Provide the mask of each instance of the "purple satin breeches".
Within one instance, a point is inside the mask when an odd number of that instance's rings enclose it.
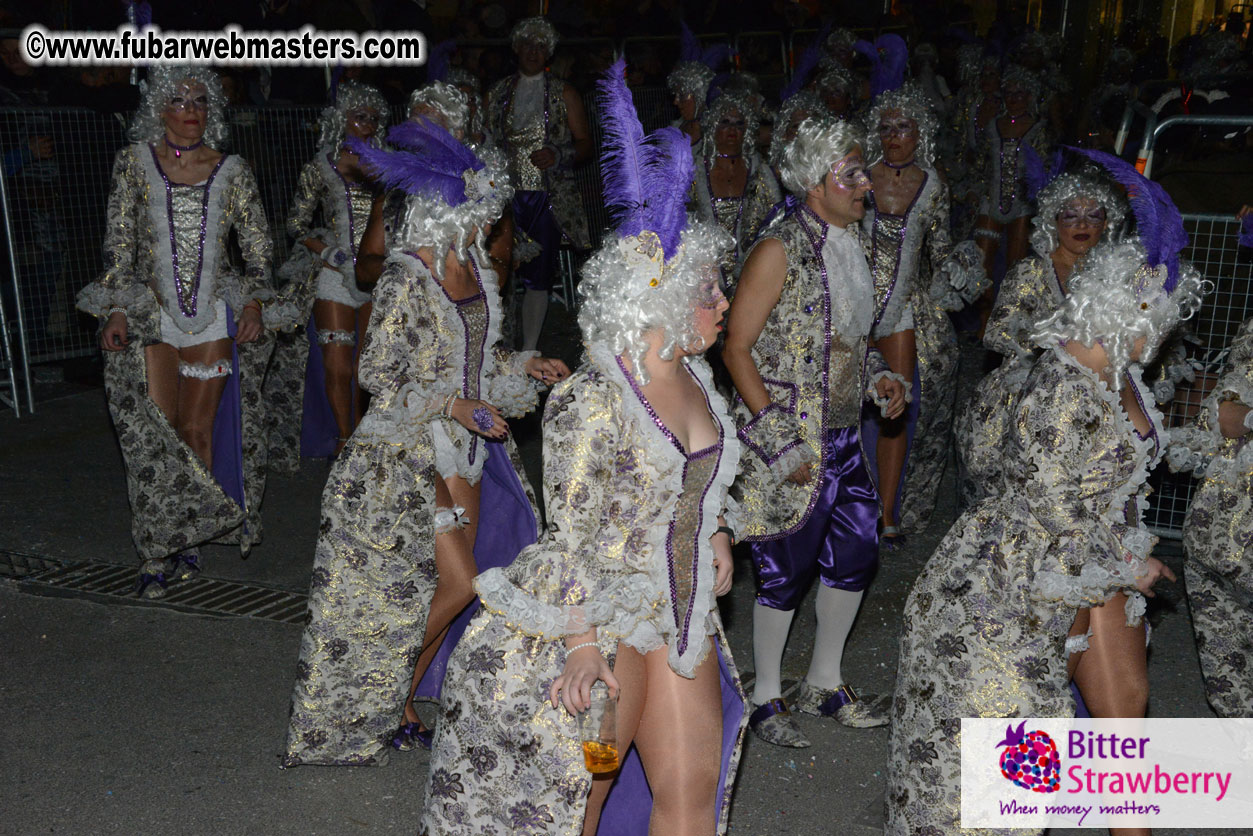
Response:
[[[797,609],[816,574],[829,587],[857,591],[867,588],[878,566],[878,544],[877,523],[879,512],[876,490],[864,464],[857,426],[828,431],[827,450],[820,474],[821,485],[811,516],[803,526],[787,537],[752,544],[753,561],[757,579],[757,603],[780,610]]]
[[[511,204],[516,228],[523,231],[541,247],[540,255],[519,265],[515,272],[517,276],[528,290],[551,290],[558,263],[558,251],[562,234],[546,192],[536,191],[517,191]]]

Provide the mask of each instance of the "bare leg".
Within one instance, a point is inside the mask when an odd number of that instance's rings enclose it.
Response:
[[[718,661],[715,651],[711,650],[690,681],[670,669],[665,647],[642,656],[632,648],[620,644],[615,673],[622,687],[618,710],[619,751],[625,752],[633,739],[654,795],[649,836],[708,836],[715,832],[722,728]],[[596,832],[604,799],[613,780],[594,781],[582,835],[591,836]]]
[[[1147,666],[1145,632],[1143,625],[1127,627],[1124,611],[1126,596],[1120,592],[1104,605],[1088,609],[1091,632],[1088,651],[1073,655],[1079,657],[1074,670],[1074,679],[1092,716],[1107,718],[1136,718],[1145,716],[1148,696]],[[1110,828],[1110,836],[1149,836],[1150,828]]]
[[[353,414],[353,390],[355,379],[353,356],[354,346],[333,342],[321,344],[325,376],[326,395],[338,429],[339,439],[335,448],[336,455],[342,450],[345,441],[351,434],[354,427]],[[346,305],[319,299],[314,302],[314,320],[320,336],[335,331],[356,333],[356,318],[354,310]]]
[[[212,468],[212,439],[214,422],[227,379],[226,375],[203,380],[192,377],[179,376],[178,385],[178,407],[176,428],[181,438],[208,468]],[[231,359],[231,340],[223,339],[179,349],[180,362],[210,366]]]
[[[178,423],[178,393],[179,385],[178,370],[179,354],[175,347],[166,343],[159,343],[145,348],[145,356],[148,396],[161,410],[171,425],[177,427]]]
[[[975,240],[983,255],[983,265],[986,275],[992,276],[995,258],[1004,227],[985,215],[980,215],[976,222]],[[995,289],[990,286],[976,301],[975,306],[980,318],[980,325],[977,335],[981,340],[995,301]],[[988,230],[996,235],[981,234],[977,230]]]
[[[453,620],[474,599],[473,580],[477,572],[472,550],[473,539],[477,526],[479,488],[470,486],[460,477],[452,477],[447,480],[436,477],[436,507],[464,506],[470,521],[465,529],[453,529],[435,536],[435,555],[438,577],[436,589],[431,601],[421,650],[415,665],[410,692],[405,708],[406,722],[420,722],[412,703],[413,694],[439,649]]]
[[[359,387],[359,351],[352,364],[352,372],[353,420],[352,427],[354,431],[364,416],[365,398]],[[356,310],[356,323],[357,347],[363,345],[364,337],[367,331],[372,311],[372,302],[367,302]]]
[[[879,420],[879,436],[876,448],[879,491],[883,509],[884,526],[896,526],[898,522],[896,503],[897,494],[904,471],[908,442],[906,417],[902,415],[894,420]],[[916,363],[916,343],[914,330],[906,330],[878,340],[877,344],[891,370],[912,382]]]

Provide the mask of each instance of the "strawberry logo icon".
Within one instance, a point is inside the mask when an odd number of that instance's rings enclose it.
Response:
[[[1049,734],[1041,730],[1025,731],[1025,721],[1014,730],[1012,724],[1007,726],[1005,739],[996,745],[1003,748],[1000,757],[1000,768],[1003,776],[1014,784],[1034,792],[1051,793],[1060,790],[1060,760],[1057,746]]]

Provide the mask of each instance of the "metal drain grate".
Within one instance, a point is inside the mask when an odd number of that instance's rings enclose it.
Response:
[[[135,596],[136,568],[132,566],[66,560],[0,550],[0,578],[11,580],[18,589],[36,594],[53,594],[116,601],[123,598],[128,604],[158,606],[194,613],[241,617],[250,617],[295,624],[303,623],[307,607],[306,594],[256,584],[201,577],[172,586],[165,597],[158,599],[140,599]]]

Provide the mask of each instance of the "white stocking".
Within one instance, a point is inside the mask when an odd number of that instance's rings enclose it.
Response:
[[[753,636],[755,680],[752,702],[759,705],[782,696],[781,667],[782,658],[795,610],[780,610],[756,603],[754,610]]]
[[[813,654],[806,678],[810,685],[825,689],[834,689],[845,683],[841,674],[842,654],[865,591],[853,591],[829,587],[820,583],[817,591],[816,602],[817,626]]]

